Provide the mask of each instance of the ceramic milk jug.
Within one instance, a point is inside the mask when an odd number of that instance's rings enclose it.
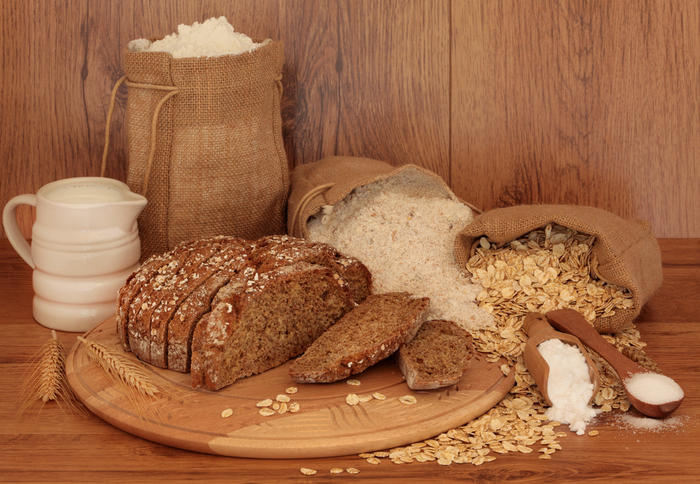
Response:
[[[33,269],[33,314],[36,321],[52,329],[75,332],[84,332],[115,314],[116,296],[130,274],[137,268],[141,250],[136,220],[148,201],[142,196],[131,192],[126,184],[113,179],[98,177],[83,177],[60,180],[44,185],[36,194],[19,195],[8,202],[3,210],[3,224],[8,239],[18,253]],[[36,220],[32,228],[31,247],[19,231],[15,209],[22,204],[36,206]]]

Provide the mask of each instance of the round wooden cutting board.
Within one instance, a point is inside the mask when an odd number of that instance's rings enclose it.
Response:
[[[297,384],[287,375],[288,363],[259,375],[243,379],[217,392],[191,388],[189,375],[161,369],[140,362],[128,353],[154,380],[169,385],[173,391],[134,401],[119,390],[105,372],[90,359],[84,344],[78,342],[70,351],[67,361],[67,379],[79,399],[100,418],[125,431],[145,439],[190,451],[240,457],[273,459],[330,457],[388,449],[427,439],[464,424],[489,410],[507,394],[514,384],[514,371],[505,377],[499,368],[505,361],[487,363],[478,352],[469,369],[458,385],[430,391],[413,391],[408,388],[398,367],[390,358],[353,377],[362,384],[352,387],[345,380],[330,384]],[[114,316],[86,333],[84,337],[102,344],[114,351],[124,354],[116,333],[116,324]],[[298,412],[262,416],[256,403],[268,398],[274,401],[279,394],[285,394],[301,406]],[[376,392],[386,395],[385,401],[376,399],[354,406],[346,404],[347,394],[370,395]],[[403,395],[414,395],[418,403],[407,406],[398,400]],[[299,389],[294,395],[284,393],[291,386]],[[232,409],[231,417],[223,418],[222,411]]]

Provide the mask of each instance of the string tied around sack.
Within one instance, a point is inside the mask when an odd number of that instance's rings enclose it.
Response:
[[[170,86],[151,84],[136,83],[128,81],[126,75],[117,81],[111,92],[110,103],[106,121],[105,136],[105,143],[102,161],[101,172],[101,177],[105,177],[110,134],[110,127],[117,93],[122,84],[126,84],[130,88],[139,88],[169,91],[157,104],[154,111],[151,126],[150,145],[144,177],[141,195],[146,196],[156,145],[158,116],[163,105],[171,98],[180,92],[176,86]]]

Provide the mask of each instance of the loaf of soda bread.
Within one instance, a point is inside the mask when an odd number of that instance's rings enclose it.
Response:
[[[386,294],[371,295],[313,342],[303,355],[295,360],[290,367],[289,374],[298,383],[331,383],[361,372],[380,361],[390,356],[403,344],[413,339],[426,317],[429,309],[429,299],[415,297],[407,293],[384,293]]]
[[[394,356],[397,363],[409,387],[414,390],[429,390],[453,385],[459,382],[464,374],[469,368],[475,352],[471,334],[452,321],[438,320],[433,320],[424,322],[414,338],[400,347]]]
[[[117,332],[124,347],[144,362],[182,372],[193,371],[193,385],[217,389],[241,377],[267,370],[304,351],[313,339],[371,293],[371,274],[359,260],[341,255],[330,246],[284,236],[275,236],[253,241],[232,237],[215,237],[181,244],[166,254],[150,257],[127,281],[118,293],[116,313]],[[258,334],[256,353],[247,351],[255,361],[241,361],[241,368],[230,366],[237,344],[248,345],[253,334]],[[220,327],[226,327],[228,332],[226,342],[221,339]]]

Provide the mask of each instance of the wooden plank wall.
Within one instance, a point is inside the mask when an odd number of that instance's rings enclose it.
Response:
[[[33,192],[45,183],[65,177],[98,175],[104,140],[104,128],[111,88],[122,75],[121,51],[133,38],[165,36],[179,25],[223,15],[239,30],[255,37],[283,41],[286,55],[283,107],[284,136],[290,167],[335,154],[380,158],[394,164],[416,163],[440,174],[460,197],[484,209],[528,203],[564,203],[599,206],[626,218],[636,217],[650,220],[657,237],[700,237],[700,3],[668,0],[561,0],[215,0],[207,1],[125,0],[110,2],[79,0],[7,0],[0,3],[0,202],[3,206],[14,195]],[[119,93],[112,129],[108,176],[124,180],[128,169],[123,123],[127,89]],[[24,206],[19,213],[21,229],[29,238],[33,213]]]

